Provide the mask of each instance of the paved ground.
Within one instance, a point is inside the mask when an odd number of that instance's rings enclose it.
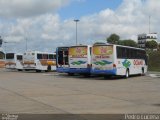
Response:
[[[115,79],[105,79],[102,77],[85,78],[80,76],[68,76],[64,74],[52,73],[46,73],[24,72],[16,72],[12,71],[0,70],[0,113],[79,113],[83,114],[96,113],[160,113],[160,79],[157,77],[150,77],[150,75],[144,76],[135,76],[128,79],[121,78]]]

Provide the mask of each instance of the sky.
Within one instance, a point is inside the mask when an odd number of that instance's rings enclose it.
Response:
[[[73,19],[77,19],[81,20],[77,24],[77,38],[78,44],[92,44],[96,42],[105,42],[107,37],[113,33],[119,34],[121,40],[126,39],[132,39],[137,41],[137,35],[143,33],[149,33],[149,15],[150,17],[150,31],[154,33],[158,33],[159,38],[160,26],[159,28],[160,14],[159,16],[160,8],[160,0],[22,0],[0,0],[0,35],[6,43],[3,45],[3,49],[8,52],[23,52],[27,49],[28,50],[32,50],[54,52],[58,46],[68,46],[76,44],[76,24]]]

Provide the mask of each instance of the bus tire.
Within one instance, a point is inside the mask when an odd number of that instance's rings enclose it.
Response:
[[[47,68],[47,72],[50,72],[51,71],[51,67],[50,64]]]
[[[18,71],[22,71],[22,69],[18,69]]]
[[[104,79],[109,79],[113,76],[111,75],[106,75],[105,74]]]
[[[82,75],[85,77],[90,77],[92,75],[89,73],[85,74]]]
[[[142,71],[141,75],[144,76],[144,68],[142,66]]]
[[[75,74],[73,73],[68,73],[69,76],[73,76]]]
[[[126,70],[125,78],[129,78],[129,69]]]
[[[37,73],[41,72],[41,70],[36,70]]]

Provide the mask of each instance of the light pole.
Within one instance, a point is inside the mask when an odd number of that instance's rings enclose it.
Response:
[[[28,48],[27,47],[27,36],[26,39],[26,52]]]
[[[74,22],[76,22],[76,46],[77,44],[77,23],[81,20],[75,19]]]

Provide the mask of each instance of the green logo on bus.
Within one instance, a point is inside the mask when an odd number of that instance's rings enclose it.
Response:
[[[103,66],[107,64],[111,64],[112,62],[105,60],[100,61],[94,62],[95,65],[99,65]]]
[[[129,68],[131,66],[131,62],[126,59],[126,61],[125,59],[122,63],[125,68]]]
[[[84,61],[76,61],[71,63],[73,65],[79,65],[87,63]]]

